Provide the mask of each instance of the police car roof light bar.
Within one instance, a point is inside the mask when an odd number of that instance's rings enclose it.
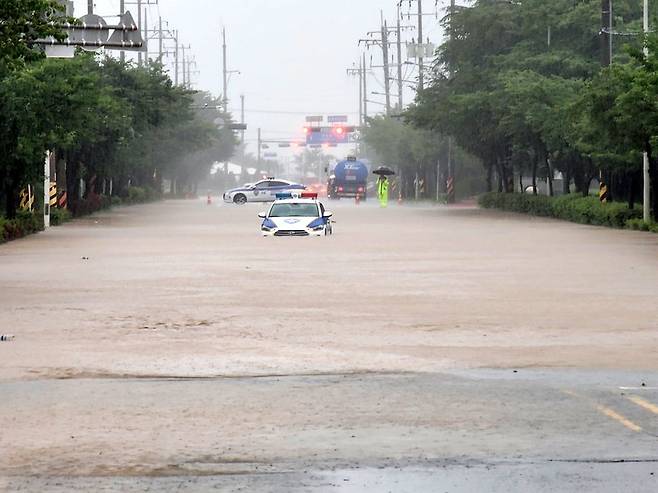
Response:
[[[302,192],[301,197],[303,199],[317,199],[318,197],[318,193],[312,192]]]
[[[292,199],[293,197],[291,193],[277,193],[276,196],[276,200],[281,200]]]

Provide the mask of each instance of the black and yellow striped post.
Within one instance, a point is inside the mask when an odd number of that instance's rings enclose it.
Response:
[[[32,188],[29,184],[27,187],[20,191],[19,198],[20,198],[19,207],[21,210],[26,211],[33,212],[34,203],[35,199]]]
[[[599,198],[600,202],[604,204],[608,202],[609,197],[609,193],[607,185],[603,182],[602,181],[600,185]]]
[[[57,206],[57,201],[58,203],[57,196],[57,183],[55,182],[50,182],[49,195],[49,204],[51,208]]]
[[[447,203],[452,205],[455,201],[455,181],[453,176],[449,177],[446,184],[447,190]]]

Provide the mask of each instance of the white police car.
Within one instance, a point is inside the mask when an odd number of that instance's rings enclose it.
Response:
[[[332,235],[333,231],[331,218],[333,214],[325,210],[324,205],[317,200],[317,193],[303,193],[298,197],[293,197],[293,193],[279,193],[267,212],[260,213],[259,217],[263,219],[261,230],[263,236],[285,236],[289,237],[320,236]]]
[[[269,202],[275,200],[276,194],[291,191],[302,191],[306,188],[304,185],[281,179],[268,178],[252,184],[248,184],[238,188],[232,189],[224,193],[223,198],[224,202],[238,204],[242,205],[248,202]]]

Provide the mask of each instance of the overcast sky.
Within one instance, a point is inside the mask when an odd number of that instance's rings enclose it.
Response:
[[[255,153],[256,128],[262,128],[264,138],[279,139],[300,138],[305,115],[348,114],[352,123],[358,123],[358,79],[347,75],[346,70],[356,63],[364,49],[358,42],[367,32],[380,29],[380,10],[391,25],[395,23],[397,14],[397,0],[159,0],[159,4],[148,7],[149,27],[154,28],[159,15],[171,30],[177,29],[182,43],[190,45],[199,73],[192,76],[195,89],[208,91],[219,97],[221,91],[221,28],[226,28],[229,70],[239,70],[240,74],[231,74],[228,94],[236,121],[240,118],[240,95],[244,94],[246,101],[247,140]],[[120,0],[95,0],[95,13],[107,18],[119,12]],[[425,33],[435,43],[440,42],[441,34],[438,18],[429,15],[424,17]],[[369,80],[369,91],[383,92],[383,69],[374,68]],[[368,62],[378,66],[382,64],[381,48],[373,47],[367,52]],[[75,12],[78,17],[87,13],[87,0],[75,0]],[[427,14],[435,12],[435,1],[425,0]],[[126,8],[136,14],[136,0],[126,0]],[[381,105],[370,104],[369,113],[383,110]],[[405,69],[406,78],[415,79],[410,66]],[[405,17],[403,23],[416,25],[417,19]],[[414,96],[410,88],[405,94],[407,104]],[[417,35],[414,30],[404,34],[408,41]],[[384,97],[371,94],[368,98],[382,102]],[[157,41],[151,41],[149,50],[157,51]],[[405,0],[402,9],[403,13],[409,11],[409,2]]]

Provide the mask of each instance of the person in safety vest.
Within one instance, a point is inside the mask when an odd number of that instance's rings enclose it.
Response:
[[[388,203],[388,199],[389,181],[387,177],[381,174],[377,182],[377,189],[378,197],[380,202],[380,206],[383,208],[387,207]]]

